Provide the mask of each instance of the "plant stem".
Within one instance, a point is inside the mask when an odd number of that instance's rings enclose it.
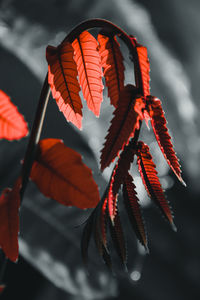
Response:
[[[38,105],[36,112],[34,121],[31,132],[29,141],[25,155],[24,162],[22,168],[21,174],[22,178],[22,187],[20,193],[21,198],[21,202],[22,202],[24,193],[28,182],[30,173],[35,156],[37,145],[40,139],[42,128],[45,116],[47,106],[50,94],[50,88],[48,84],[48,77],[47,74],[41,91],[41,92]]]
[[[83,22],[79,24],[67,35],[63,41],[68,41],[71,43],[85,30],[87,30],[100,27],[102,29],[113,35],[118,35],[120,39],[124,40],[123,41],[129,49],[130,52],[132,57],[132,61],[134,62],[135,69],[134,67],[136,86],[139,94],[143,95],[143,86],[140,67],[139,62],[137,50],[137,46],[140,46],[137,42],[135,38],[133,36],[129,35],[123,30],[119,27],[111,22],[104,19],[100,19],[96,18],[97,19],[90,19]]]
[[[36,112],[35,117],[30,135],[29,141],[27,147],[24,160],[22,167],[21,173],[22,179],[22,186],[20,191],[21,203],[22,204],[23,197],[29,178],[30,173],[35,156],[37,145],[40,139],[42,129],[46,111],[47,106],[50,94],[50,88],[48,84],[48,77],[47,74],[41,91],[41,92]],[[2,281],[6,268],[8,260],[5,255],[3,251],[0,249],[1,262],[0,273],[0,283],[1,285]]]

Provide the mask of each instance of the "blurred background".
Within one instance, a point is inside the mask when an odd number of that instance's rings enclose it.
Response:
[[[200,299],[200,246],[199,235],[200,231],[199,202],[200,187],[199,180],[200,176],[199,89],[200,67],[200,2],[196,0],[161,1],[157,0],[75,0],[71,1],[63,0],[0,0],[0,88],[8,94],[24,115],[31,128],[43,80],[47,71],[47,64],[45,58],[45,50],[47,45],[57,46],[71,29],[85,19],[97,17],[107,19],[122,27],[126,32],[135,36],[148,50],[151,68],[151,93],[161,99],[175,147],[182,166],[183,176],[188,188],[183,187],[169,170],[155,142],[152,130],[143,129],[142,137],[149,145],[168,199],[174,211],[177,234],[172,230],[148,200],[135,167],[131,171],[134,176],[144,213],[149,241],[150,254],[146,255],[136,241],[134,234],[128,225],[122,207],[121,213],[124,218],[128,248],[128,266],[129,272],[125,274],[117,269],[115,278],[105,269],[92,244],[89,253],[89,276],[85,271],[81,260],[80,241],[83,225],[90,212],[61,206],[53,201],[42,196],[31,182],[28,187],[21,212],[20,257],[17,265],[9,263],[4,280],[8,287],[2,295],[2,299],[10,299],[14,296],[20,299],[40,300],[45,299],[73,300],[86,299],[120,299],[161,300]],[[72,126],[67,124],[52,98],[49,104],[42,136],[47,137],[62,138],[66,144],[81,153],[87,165],[91,167],[102,194],[110,173],[110,168],[101,176],[99,170],[99,153],[111,119],[113,110],[109,105],[105,88],[100,120],[95,119],[90,112],[84,110],[83,132],[79,132]],[[18,142],[0,141],[0,187],[11,186],[20,172],[20,162],[24,155],[28,138]],[[124,58],[127,82],[131,82],[133,73],[127,52]]]

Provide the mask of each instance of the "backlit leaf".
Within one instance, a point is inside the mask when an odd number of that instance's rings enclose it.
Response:
[[[101,103],[103,99],[103,95],[102,90],[103,92],[102,76],[101,61],[100,56],[97,50],[98,44],[95,38],[88,32],[84,30],[80,35],[72,44],[74,51],[74,59],[77,65],[79,80],[79,82],[82,88],[83,96],[87,102],[88,108],[97,116],[99,116]]]
[[[101,236],[102,242],[105,248],[107,248],[107,238],[106,234],[107,220],[107,199],[106,197],[101,208],[100,220],[100,224]]]
[[[108,95],[110,98],[111,104],[117,107],[117,103],[119,98],[120,91],[123,89],[124,85],[124,70],[125,70],[123,62],[123,57],[120,50],[120,46],[115,36],[106,36],[102,34],[98,34],[97,38],[99,43],[99,52],[101,57],[102,65],[104,71],[104,75],[107,87],[108,87]]]
[[[110,218],[113,223],[117,210],[117,203],[118,197],[117,193],[114,193],[113,188],[114,177],[114,173],[113,173],[111,178],[108,192],[108,200],[107,198],[108,204],[108,209]]]
[[[17,107],[11,102],[10,97],[1,90],[0,91],[0,139],[14,140],[23,138],[24,137],[28,134],[28,129],[27,124],[24,119],[22,115],[18,112]]]
[[[142,80],[143,92],[144,97],[150,95],[150,74],[149,76],[150,70],[150,65],[148,57],[147,48],[143,46],[137,46],[136,48],[138,56],[139,63],[141,75]]]
[[[179,161],[173,148],[173,147],[169,133],[167,128],[167,124],[161,104],[160,100],[154,97],[150,97],[149,105],[148,107],[149,113],[151,120],[152,127],[154,131],[158,144],[167,162],[179,180],[185,185],[185,184],[181,176],[181,170],[180,166]]]
[[[123,151],[120,154],[119,160],[117,162],[112,175],[114,177],[113,184],[112,189],[113,187],[113,193],[116,194],[117,194],[121,185],[122,184],[123,184],[125,179],[127,175],[134,158],[134,154],[136,153],[136,146],[134,140],[135,139],[132,139],[129,144],[125,146]]]
[[[46,196],[54,199],[66,206],[75,206],[81,208],[88,208],[95,207],[99,201],[99,195],[98,188],[92,176],[91,170],[82,162],[81,155],[72,149],[65,146],[61,140],[55,139],[45,139],[39,142],[39,147],[36,159],[33,164],[30,177],[35,182],[42,193]]]
[[[137,199],[137,194],[135,190],[135,185],[134,185],[132,176],[128,173],[125,180],[123,187],[123,196],[125,205],[128,215],[130,222],[137,237],[141,244],[147,249],[147,239],[145,230],[144,225],[143,218],[142,216],[138,198]]]
[[[118,106],[114,112],[114,116],[111,122],[111,125],[109,129],[104,147],[101,151],[101,171],[110,164],[129,141],[131,137],[133,137],[136,129],[140,127],[139,121],[143,119],[143,115],[142,110],[144,107],[144,103],[142,99],[137,97],[136,92],[136,88],[131,85],[127,85],[120,93],[119,101]]]
[[[68,42],[63,42],[65,43],[60,44],[57,48],[52,46],[48,46],[46,50],[46,57],[48,64],[48,81],[51,88],[53,98],[55,99],[60,110],[64,115],[67,121],[72,123],[81,130],[82,122],[82,106],[81,99],[79,95],[80,88],[77,77],[78,74],[76,64],[73,58],[74,52],[72,45]]]
[[[175,229],[173,221],[173,216],[167,200],[166,199],[160,183],[159,179],[157,175],[156,167],[152,160],[152,157],[149,151],[149,147],[147,145],[140,141],[139,143],[138,141],[138,149],[137,153],[138,157],[137,161],[139,170],[141,177],[149,196],[151,198],[161,211],[162,213],[172,226]]]
[[[0,246],[5,254],[5,256],[11,260],[11,261],[16,262],[18,258],[19,252],[18,242],[19,224],[19,214],[20,198],[21,178],[19,178],[14,185],[13,189],[7,188],[4,189],[0,197]]]

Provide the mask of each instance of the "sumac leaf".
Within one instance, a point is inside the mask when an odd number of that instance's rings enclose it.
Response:
[[[81,130],[82,124],[82,106],[81,99],[79,95],[80,88],[77,77],[78,76],[77,67],[73,57],[74,53],[74,50],[72,46],[69,42],[64,42],[57,47],[48,46],[46,50],[46,57],[48,64],[48,81],[51,88],[53,98],[55,99],[60,110],[64,115],[67,121],[72,123]]]
[[[181,170],[180,166],[179,161],[173,148],[173,147],[169,133],[167,128],[167,124],[161,104],[161,101],[157,98],[151,96],[149,102],[148,109],[151,120],[152,127],[159,146],[167,162],[179,180],[185,185],[185,183],[182,178],[181,174]]]
[[[11,261],[16,262],[18,258],[19,252],[18,242],[19,224],[19,213],[20,199],[21,177],[19,177],[14,186],[13,189],[7,188],[4,189],[0,197],[0,246],[5,254],[5,256],[11,260]]]
[[[42,193],[46,196],[54,199],[64,205],[69,206],[75,206],[79,208],[88,208],[95,207],[99,201],[99,194],[97,185],[93,179],[91,170],[82,162],[81,155],[72,149],[65,146],[61,140],[57,139],[44,139],[39,142],[38,151],[36,157],[36,159],[33,164],[30,176],[31,178],[36,184]]]
[[[166,199],[157,174],[156,167],[152,160],[152,157],[149,151],[149,147],[147,145],[140,141],[139,143],[138,141],[138,149],[137,153],[138,157],[137,161],[139,170],[141,177],[149,196],[154,202],[158,207],[164,216],[170,223],[175,230],[175,226],[173,222],[173,216],[167,200]]]
[[[107,217],[108,213],[107,215],[107,199],[106,197],[101,208],[100,220],[100,224],[101,236],[102,242],[105,248],[107,248],[107,237],[106,233],[107,221],[108,218]]]
[[[134,156],[136,152],[136,145],[134,139],[132,139],[129,144],[125,146],[123,151],[120,154],[119,160],[117,162],[114,169],[113,174],[114,180],[113,178],[113,183],[112,187],[114,195],[115,194],[117,194],[121,185],[122,184],[123,184],[126,177],[130,168],[132,161],[133,163]]]
[[[72,44],[74,51],[74,59],[77,65],[79,80],[79,82],[82,88],[83,96],[87,102],[88,108],[97,116],[99,116],[101,103],[103,99],[103,95],[102,90],[103,92],[102,76],[101,61],[100,56],[97,50],[98,44],[95,38],[88,32],[84,30],[80,35]]]
[[[136,188],[133,182],[133,180],[132,176],[128,173],[124,182],[123,187],[123,196],[124,202],[128,215],[130,222],[137,237],[141,244],[148,250],[146,233],[145,230],[144,223],[139,203],[135,189]]]
[[[129,142],[130,138],[134,136],[135,130],[139,128],[139,122],[143,117],[142,109],[144,108],[144,104],[142,98],[137,98],[136,91],[135,87],[131,85],[127,85],[120,93],[119,101],[118,102],[118,106],[114,112],[114,116],[111,122],[111,125],[109,129],[104,147],[101,151],[101,170],[105,169],[115,158],[124,147]]]
[[[141,75],[142,80],[143,92],[144,97],[150,95],[150,74],[149,76],[150,70],[150,65],[148,57],[147,48],[143,46],[137,46],[136,48],[138,56],[139,64]]]
[[[113,224],[115,216],[117,211],[117,203],[118,197],[117,193],[114,193],[113,189],[114,175],[114,171],[111,177],[108,193],[108,210],[110,218]]]
[[[115,36],[107,36],[99,33],[97,38],[99,43],[99,52],[101,57],[102,65],[104,72],[105,81],[108,88],[108,95],[110,98],[111,103],[116,109],[119,96],[120,92],[124,87],[124,70],[125,70],[123,62],[123,58],[122,54],[120,50],[120,46]]]
[[[16,140],[20,139],[24,137],[28,134],[28,129],[27,124],[24,119],[22,115],[18,112],[17,107],[11,102],[10,97],[1,90],[0,91],[0,139],[15,140]]]

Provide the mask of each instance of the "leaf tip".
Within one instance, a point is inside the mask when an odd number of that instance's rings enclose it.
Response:
[[[179,178],[180,181],[184,187],[187,187],[187,185],[181,176]]]
[[[177,232],[177,228],[173,221],[169,224],[171,224],[171,227],[174,232]]]
[[[146,254],[150,254],[149,248],[147,244],[144,245],[144,246],[146,253]]]

